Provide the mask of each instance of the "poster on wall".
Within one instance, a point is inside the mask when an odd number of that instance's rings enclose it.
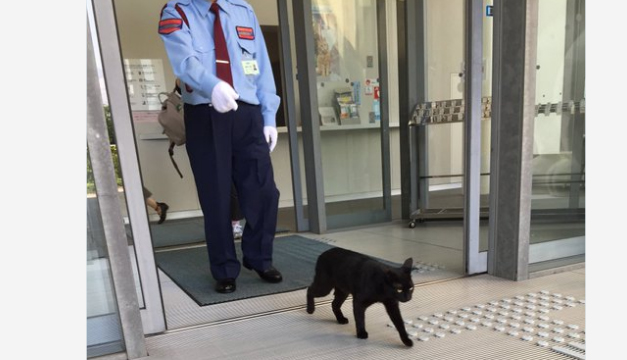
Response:
[[[163,92],[167,92],[162,61],[161,59],[124,59],[124,65],[126,76],[129,100],[132,111],[158,111],[162,108],[159,98],[159,93]]]
[[[374,78],[373,79],[367,78],[365,81],[365,86],[364,91],[365,95],[372,96],[376,95],[375,94],[375,89],[378,89],[379,85],[378,79]]]
[[[341,79],[339,74],[340,70],[339,60],[337,19],[331,8],[327,5],[319,5],[314,2],[312,4],[313,26],[314,42],[316,61],[316,72],[317,76],[326,79],[335,81]]]

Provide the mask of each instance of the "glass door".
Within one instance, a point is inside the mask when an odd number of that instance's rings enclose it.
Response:
[[[87,244],[86,248],[87,260],[87,280],[86,284],[87,290],[86,299],[87,321],[86,331],[87,341],[87,358],[124,351],[124,347],[117,303],[112,284],[111,272],[102,222],[93,173],[88,156],[87,177]]]
[[[103,93],[103,110],[106,114],[113,158],[117,174],[119,201],[121,211],[125,221],[128,247],[139,305],[144,334],[154,334],[165,330],[165,321],[156,268],[153,254],[147,215],[147,204],[143,196],[141,179],[132,127],[132,120],[129,113],[129,104],[115,16],[113,1],[99,1],[88,2],[88,16],[92,17],[89,36],[93,39],[96,62],[102,70],[99,75]]]
[[[532,210],[529,259],[531,271],[572,262],[582,262],[585,255],[585,63],[585,0],[556,0],[548,2],[539,1],[536,100],[536,115],[534,123],[534,137],[532,171]]]
[[[485,10],[489,2],[478,0],[473,1],[455,0],[426,0],[406,7],[409,15],[408,19],[416,18],[420,21],[416,26],[415,38],[419,39],[416,45],[408,43],[408,52],[417,54],[425,63],[410,66],[419,66],[416,78],[408,80],[418,83],[414,86],[419,100],[408,100],[414,107],[410,123],[416,133],[412,143],[416,160],[415,182],[418,194],[417,209],[412,212],[409,226],[421,230],[433,227],[446,227],[449,235],[439,239],[436,245],[448,247],[459,251],[459,271],[470,274],[485,272],[487,267],[487,247],[489,192],[489,173],[491,88],[490,84],[491,30],[491,24]]]
[[[320,143],[327,225],[329,229],[367,224],[391,220],[389,125],[386,94],[387,79],[385,65],[386,44],[385,37],[385,2],[374,0],[355,0],[347,1],[311,0],[311,7],[315,57],[316,84],[320,127]]]

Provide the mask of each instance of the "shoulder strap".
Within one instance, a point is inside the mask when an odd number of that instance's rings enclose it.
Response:
[[[181,178],[183,178],[183,176],[176,162],[173,157],[173,149],[175,145],[175,143],[171,141],[170,140],[170,145],[168,151],[170,158],[173,164],[173,165]]]
[[[178,3],[175,5],[175,9],[179,14],[184,22],[187,26],[189,29],[189,23],[187,18],[184,12],[181,7],[180,7]]]

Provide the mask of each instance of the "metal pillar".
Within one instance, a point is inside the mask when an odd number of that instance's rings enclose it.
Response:
[[[399,77],[399,104],[400,108],[399,117],[401,180],[401,202],[403,219],[409,219],[412,213],[419,209],[419,201],[427,187],[419,189],[419,166],[426,166],[425,162],[419,163],[418,158],[419,152],[426,151],[426,129],[421,126],[410,126],[409,123],[416,105],[425,102],[425,94],[426,78],[425,71],[424,14],[424,7],[423,0],[415,1],[398,1],[397,6]],[[423,168],[422,173],[427,169]],[[419,149],[419,145],[424,145]]]
[[[531,189],[532,175],[531,164],[533,152],[533,124],[535,116],[536,61],[537,39],[538,0],[501,0],[494,3],[493,84],[491,177],[490,190],[491,195],[488,270],[490,274],[512,280],[524,280],[528,278],[528,270],[531,204]]]
[[[308,221],[304,216],[299,153],[298,132],[296,119],[294,79],[290,33],[288,4],[288,0],[277,0],[277,5],[279,18],[280,36],[281,40],[280,45],[282,62],[283,66],[282,71],[282,79],[285,91],[283,93],[284,99],[282,99],[286,112],[290,154],[290,159],[292,175],[292,184],[297,231],[301,232],[310,230]]]
[[[391,175],[390,152],[390,139],[389,116],[389,93],[388,56],[387,52],[388,48],[387,17],[386,5],[384,0],[376,0],[377,13],[377,23],[379,70],[379,77],[381,85],[380,102],[381,149],[383,205],[385,216],[390,221],[392,217],[391,200]]]
[[[310,231],[320,234],[326,232],[327,226],[320,144],[320,127],[317,106],[318,105],[314,56],[314,45],[313,30],[311,25],[312,17],[312,11],[311,0],[293,1],[294,22],[296,43],[296,52],[298,68],[297,78],[299,85],[302,133],[303,140],[308,200],[308,210]]]

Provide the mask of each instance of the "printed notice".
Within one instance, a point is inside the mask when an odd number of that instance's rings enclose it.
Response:
[[[161,103],[159,99],[159,93],[163,92],[167,92],[164,75],[162,59],[124,59],[124,64],[126,76],[129,100],[132,111],[140,111],[161,110]]]

